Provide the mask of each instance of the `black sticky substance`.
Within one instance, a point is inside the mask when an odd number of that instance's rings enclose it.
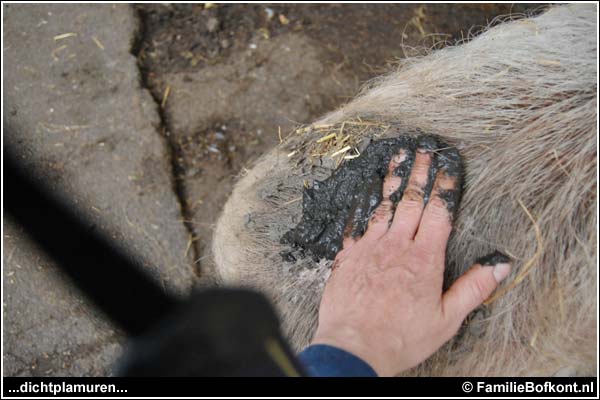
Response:
[[[293,249],[304,249],[316,260],[323,258],[333,260],[341,249],[344,236],[362,236],[366,230],[369,218],[381,201],[383,182],[388,170],[391,158],[404,150],[405,158],[393,172],[395,176],[405,178],[396,192],[389,196],[395,207],[401,199],[408,182],[417,151],[433,154],[427,185],[423,188],[425,203],[429,200],[436,175],[442,168],[448,176],[457,176],[457,189],[444,191],[440,194],[452,215],[457,211],[461,193],[462,162],[457,150],[448,146],[432,135],[421,135],[416,137],[406,136],[397,138],[372,141],[358,158],[346,162],[333,172],[331,176],[323,181],[314,181],[312,187],[303,190],[302,219],[298,225],[283,235],[280,242],[292,246],[292,251],[286,251],[282,253],[283,260],[294,262]]]
[[[496,250],[496,251],[477,260],[476,262],[483,266],[494,266],[501,263],[508,263],[511,261],[510,257],[501,252]]]

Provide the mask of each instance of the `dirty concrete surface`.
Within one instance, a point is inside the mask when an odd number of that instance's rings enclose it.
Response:
[[[6,5],[4,9],[4,145],[16,155],[23,165],[47,182],[54,192],[62,194],[84,219],[106,234],[119,246],[140,259],[147,270],[168,290],[188,292],[195,279],[192,254],[187,248],[191,238],[183,224],[179,202],[174,192],[167,147],[158,130],[160,120],[154,100],[142,85],[135,58],[130,52],[137,28],[138,21],[132,9],[126,5],[111,6],[73,5]],[[9,221],[4,221],[4,370],[6,375],[106,375],[122,344],[122,337],[63,280],[55,265],[29,243],[18,228]]]
[[[4,144],[18,156],[24,166],[42,178],[80,214],[141,262],[165,289],[185,293],[196,284],[213,284],[209,247],[213,227],[238,173],[279,141],[277,135],[337,107],[354,95],[362,83],[393,67],[396,59],[424,47],[441,47],[477,31],[495,16],[539,7],[500,5],[216,5],[56,5],[4,4]],[[3,244],[4,375],[8,376],[110,375],[124,344],[124,336],[97,312],[17,226],[5,218]]]

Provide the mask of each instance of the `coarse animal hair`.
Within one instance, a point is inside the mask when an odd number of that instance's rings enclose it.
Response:
[[[421,365],[405,373],[409,375],[465,376],[470,375],[596,375],[597,199],[597,44],[596,5],[582,4],[552,7],[537,17],[512,20],[490,28],[473,39],[423,56],[401,60],[398,70],[372,81],[355,99],[308,127],[296,130],[283,144],[261,158],[254,167],[243,174],[226,205],[215,230],[213,250],[220,282],[254,287],[268,294],[279,310],[287,337],[298,350],[308,344],[315,329],[320,297],[330,270],[330,261],[313,262],[308,256],[293,263],[282,261],[280,237],[298,222],[302,212],[301,200],[303,185],[329,176],[341,159],[330,155],[335,149],[342,158],[355,153],[339,148],[354,142],[357,151],[371,137],[391,137],[419,131],[435,134],[460,151],[465,163],[465,182],[463,199],[447,249],[446,286],[467,270],[477,258],[497,249],[514,257],[513,271],[491,299],[468,317],[458,335]],[[340,142],[324,156],[314,143],[329,136]],[[350,136],[344,143],[338,134]]]

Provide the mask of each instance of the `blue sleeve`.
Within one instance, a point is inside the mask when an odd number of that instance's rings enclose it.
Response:
[[[309,346],[303,351],[298,356],[301,362],[310,376],[317,377],[377,377],[376,373],[371,366],[361,359],[350,353],[335,347],[327,345],[318,344]]]

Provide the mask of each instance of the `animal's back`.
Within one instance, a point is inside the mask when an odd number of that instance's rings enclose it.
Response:
[[[283,144],[261,158],[238,182],[216,227],[213,248],[218,273],[223,282],[253,286],[269,294],[279,308],[287,335],[297,348],[307,345],[314,329],[321,292],[329,273],[330,261],[313,262],[309,257],[290,262],[282,260],[280,237],[299,222],[302,211],[300,199],[304,185],[328,176],[341,156],[355,154],[346,152],[330,157],[350,143],[359,150],[368,138],[398,136],[419,131],[438,135],[459,150],[465,162],[465,185],[463,198],[447,253],[447,283],[463,273],[476,258],[497,249],[515,258],[513,273],[486,304],[470,316],[458,336],[410,374],[431,375],[550,375],[558,373],[596,374],[597,196],[597,110],[596,5],[569,5],[551,9],[538,17],[499,24],[466,44],[440,50],[422,58],[404,60],[399,70],[372,82],[356,99],[311,125],[293,133]],[[339,143],[316,141],[333,133],[337,135]]]

